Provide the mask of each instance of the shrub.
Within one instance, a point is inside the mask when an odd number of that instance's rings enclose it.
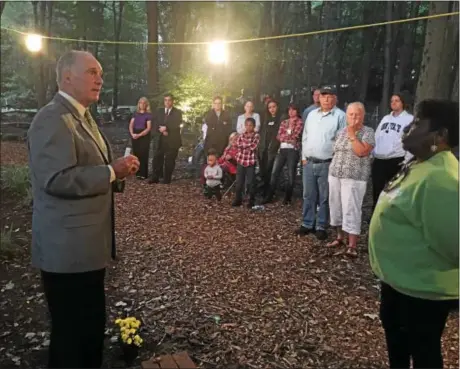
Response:
[[[25,201],[30,203],[32,197],[31,194],[31,186],[29,174],[29,170],[28,166],[6,166],[1,168],[0,177],[0,186],[2,190],[6,190],[11,193],[21,197]]]
[[[8,258],[14,256],[15,254],[18,250],[13,234],[13,225],[11,225],[11,227],[3,229],[0,232],[0,256]]]

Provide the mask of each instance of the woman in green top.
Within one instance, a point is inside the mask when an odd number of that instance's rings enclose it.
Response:
[[[381,294],[380,317],[385,332],[390,365],[391,368],[409,368],[411,357],[415,368],[442,368],[441,337],[450,309],[458,305],[459,285],[459,165],[451,150],[459,142],[459,103],[441,100],[424,100],[418,105],[414,121],[405,130],[402,140],[404,148],[415,156],[386,187],[381,194],[371,221],[369,233],[369,251],[371,267],[381,282]]]

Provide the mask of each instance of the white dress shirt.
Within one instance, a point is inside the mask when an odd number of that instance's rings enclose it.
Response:
[[[81,104],[74,98],[68,94],[60,90],[59,89],[58,93],[70,102],[75,108],[80,115],[85,121],[84,117],[86,109],[82,104]],[[115,181],[116,177],[115,173],[111,165],[107,165],[110,171],[110,182],[111,182]]]

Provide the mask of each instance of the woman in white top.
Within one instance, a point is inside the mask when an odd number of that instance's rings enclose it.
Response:
[[[380,194],[387,182],[397,174],[400,168],[400,165],[404,160],[406,153],[402,146],[401,138],[405,127],[412,123],[414,116],[407,112],[407,98],[405,94],[401,93],[395,93],[391,98],[391,113],[383,117],[375,132],[375,147],[373,151],[373,155],[374,159],[371,173],[372,177],[373,195],[373,208],[375,208],[377,202]]]
[[[243,134],[245,130],[245,122],[247,118],[252,118],[256,121],[255,131],[259,133],[260,125],[260,116],[259,114],[254,112],[254,105],[252,101],[247,101],[244,106],[245,113],[241,115],[238,116],[237,123],[237,130],[238,134]]]

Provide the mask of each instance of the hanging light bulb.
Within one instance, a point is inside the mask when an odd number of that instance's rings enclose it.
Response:
[[[36,52],[40,51],[42,48],[42,41],[43,37],[37,34],[28,34],[25,39],[25,43],[28,50],[35,53]]]

